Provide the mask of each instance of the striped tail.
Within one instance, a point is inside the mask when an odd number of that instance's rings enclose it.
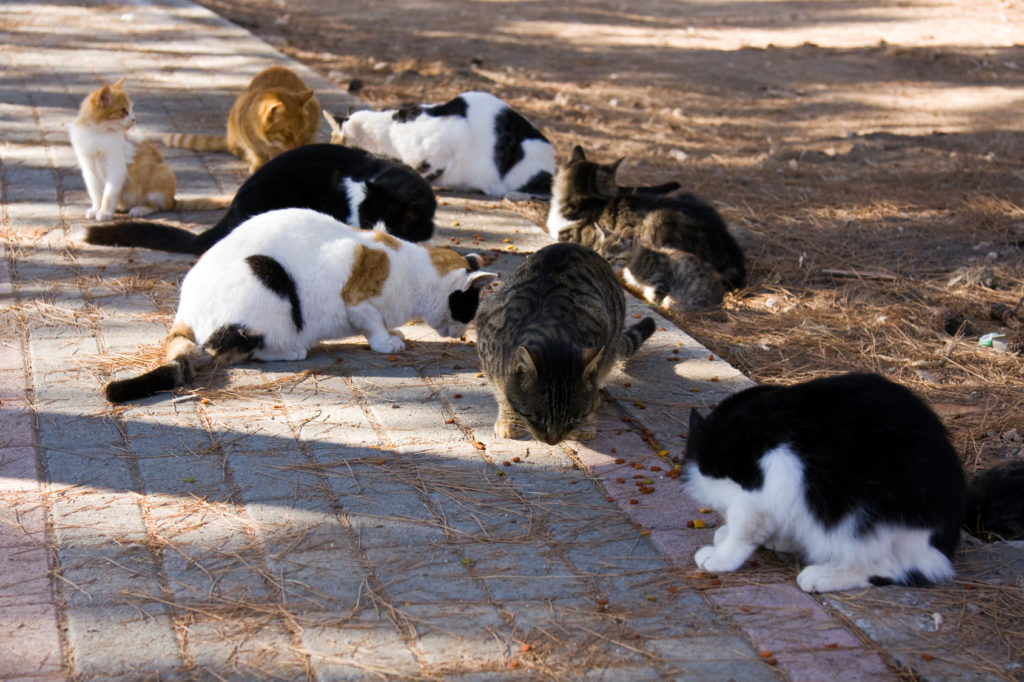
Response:
[[[622,350],[620,357],[626,358],[634,354],[639,347],[653,334],[656,329],[656,324],[654,319],[650,317],[645,318],[627,328],[621,336]]]
[[[171,147],[188,149],[198,151],[218,151],[229,152],[226,136],[189,133],[174,133],[164,135],[161,140],[165,146]]]
[[[191,198],[184,199],[176,198],[175,201],[174,210],[183,212],[194,211],[204,211],[225,209],[229,207],[234,197],[233,195],[215,195],[215,196]]]
[[[210,359],[196,344],[193,330],[184,323],[176,322],[168,337],[166,347],[166,363],[139,376],[128,379],[113,381],[106,385],[104,391],[106,399],[113,403],[121,403],[142,399],[163,391],[169,391],[183,385],[192,379],[197,365]]]

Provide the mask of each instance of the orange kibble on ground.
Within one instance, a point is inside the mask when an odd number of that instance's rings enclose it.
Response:
[[[623,464],[625,463],[625,459],[621,458],[618,458],[614,460],[615,464]]]

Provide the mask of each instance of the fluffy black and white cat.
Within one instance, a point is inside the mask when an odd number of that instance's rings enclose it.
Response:
[[[205,252],[183,280],[177,313],[166,344],[164,364],[140,376],[108,383],[104,393],[111,402],[131,401],[180,386],[191,378],[196,367],[212,362],[231,363],[253,358],[266,361],[304,359],[309,349],[322,340],[363,334],[374,351],[388,353],[404,349],[403,337],[396,328],[412,320],[422,320],[443,336],[460,337],[476,313],[482,288],[497,276],[479,271],[480,257],[461,255],[448,248],[430,248],[398,239],[380,231],[362,231],[347,226],[326,215],[307,209],[281,209],[252,217]]]
[[[465,92],[443,104],[417,105],[382,111],[363,110],[352,113],[340,124],[327,115],[333,129],[332,142],[361,148],[400,160],[419,171],[436,187],[480,192],[494,196],[517,194],[549,196],[555,167],[554,148],[535,126],[497,97],[483,92]]]
[[[684,475],[686,488],[695,499],[717,510],[725,520],[714,536],[714,544],[697,550],[695,561],[704,571],[736,571],[759,546],[800,555],[806,563],[796,579],[804,591],[822,592],[888,584],[916,585],[949,580],[955,574],[949,559],[956,546],[965,510],[966,486],[960,462],[938,417],[908,389],[873,374],[846,374],[789,386],[757,386],[728,397],[705,419],[692,410]]]
[[[132,220],[90,226],[84,231],[83,240],[91,244],[141,247],[165,251],[201,254],[250,217],[272,210],[286,208],[309,208],[332,216],[339,221],[366,229],[382,226],[388,233],[408,241],[417,242],[429,240],[433,236],[436,200],[430,186],[417,172],[401,163],[374,155],[364,150],[329,144],[312,144],[281,153],[262,166],[239,188],[226,213],[217,224],[200,234],[159,222]]]
[[[555,178],[547,223],[548,232],[557,240],[577,242],[595,249],[611,263],[627,283],[639,290],[645,299],[664,308],[680,311],[702,310],[721,304],[724,290],[742,287],[746,282],[746,268],[742,251],[716,210],[708,202],[690,193],[674,190],[673,183],[653,188],[626,188],[616,185],[615,174],[622,159],[609,164],[599,164],[588,160],[582,148],[576,146],[568,162],[560,168]]]

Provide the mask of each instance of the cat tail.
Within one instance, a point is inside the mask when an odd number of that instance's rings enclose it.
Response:
[[[183,199],[181,198],[175,198],[174,210],[183,212],[194,211],[203,211],[225,209],[229,207],[235,195],[223,194],[212,196]]]
[[[344,138],[341,125],[347,120],[347,116],[340,119],[335,116],[326,110],[322,110],[322,115],[328,124],[331,131],[330,138],[330,144],[344,145]]]
[[[645,318],[627,328],[620,336],[620,358],[627,358],[633,355],[640,346],[653,334],[656,329],[656,324],[654,319],[650,317]]]
[[[176,322],[172,328],[167,340],[165,354],[166,362],[158,367],[137,377],[109,382],[104,389],[105,398],[110,402],[119,403],[133,401],[154,395],[159,392],[172,390],[191,380],[197,367],[209,361],[211,357],[196,344],[194,333],[187,324]]]
[[[200,254],[206,249],[197,246],[197,235],[184,228],[178,227],[155,221],[140,220],[112,221],[111,222],[87,226],[82,235],[82,241],[93,245],[139,247],[168,252]]]
[[[164,145],[170,147],[188,149],[196,151],[209,151],[226,152],[230,151],[228,145],[227,140],[225,136],[190,133],[174,133],[165,135],[161,138]]]

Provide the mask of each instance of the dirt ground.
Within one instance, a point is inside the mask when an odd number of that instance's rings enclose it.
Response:
[[[515,106],[545,132],[564,160],[576,143],[601,162],[627,156],[619,177],[623,184],[676,180],[713,201],[742,239],[749,263],[750,286],[730,296],[721,310],[676,318],[683,329],[759,382],[789,383],[848,370],[874,370],[914,388],[944,417],[969,472],[1024,455],[1024,357],[1021,353],[1024,287],[1024,3],[1020,0],[809,0],[788,2],[631,0],[554,3],[523,0],[351,0],[201,0],[202,4],[241,25],[376,107],[444,101],[466,90],[488,90]],[[510,205],[543,225],[546,202]],[[979,335],[1000,332],[1008,349],[978,348]]]

